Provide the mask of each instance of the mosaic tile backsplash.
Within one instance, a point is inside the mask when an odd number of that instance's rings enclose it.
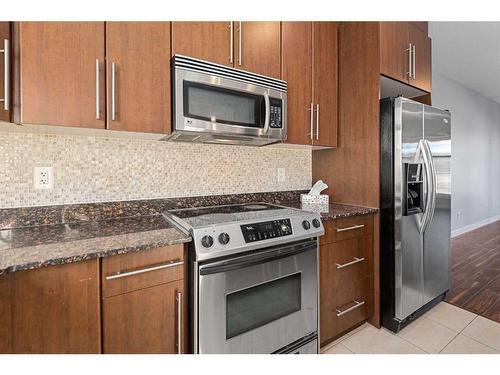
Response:
[[[18,133],[0,132],[0,208],[5,208],[130,200],[277,191],[309,189],[311,185],[311,151],[302,149],[266,147],[261,148],[237,146],[174,143],[140,139],[125,139],[75,135]],[[52,166],[54,174],[54,188],[50,190],[34,190],[34,167]],[[277,167],[285,169],[285,181],[278,181]]]

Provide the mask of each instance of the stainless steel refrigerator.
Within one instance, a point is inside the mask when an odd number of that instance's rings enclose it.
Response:
[[[448,111],[442,110],[401,97],[384,99],[380,101],[381,117],[381,299],[382,325],[396,332],[443,299],[450,286],[451,190],[451,116]]]

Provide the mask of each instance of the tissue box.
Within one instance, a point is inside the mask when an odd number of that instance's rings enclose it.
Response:
[[[301,202],[301,206],[303,210],[318,212],[329,212],[329,196],[324,194],[317,195],[305,194],[300,194]]]

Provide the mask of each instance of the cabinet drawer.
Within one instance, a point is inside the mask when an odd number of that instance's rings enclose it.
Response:
[[[153,286],[177,280],[184,279],[184,249],[183,245],[176,245],[151,250],[147,250],[135,253],[120,255],[104,258],[102,262],[102,296],[107,297]]]
[[[366,234],[373,233],[373,215],[363,215],[365,216],[360,216],[338,219],[331,221],[326,221],[323,223],[325,228],[325,234],[320,239],[320,244],[330,243],[365,235]]]
[[[336,308],[333,314],[335,322],[335,337],[348,330],[357,324],[362,322],[373,315],[373,276],[371,275],[361,279],[356,280],[349,284],[339,285],[337,288],[337,293]]]
[[[372,245],[373,237],[370,233],[369,235],[362,236],[338,242],[333,245],[335,267],[336,281],[337,287],[342,287],[342,285],[351,284],[354,280],[358,280],[370,275],[373,273],[373,247]]]

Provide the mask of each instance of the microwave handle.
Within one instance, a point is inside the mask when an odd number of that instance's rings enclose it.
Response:
[[[269,128],[270,116],[270,102],[269,95],[266,91],[264,94],[265,110],[265,115],[264,128],[264,133],[267,134]]]

